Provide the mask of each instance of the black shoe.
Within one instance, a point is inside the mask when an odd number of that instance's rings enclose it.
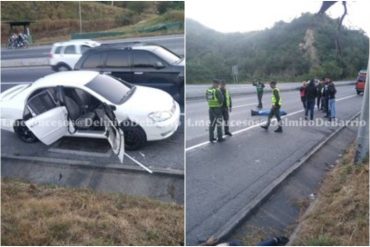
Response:
[[[283,131],[281,126],[280,126],[273,132],[278,133],[282,133]]]
[[[231,137],[232,135],[232,133],[228,131],[224,133],[226,134],[224,135],[227,135]]]
[[[216,141],[220,142],[224,142],[226,140],[223,138],[218,138],[218,140]]]
[[[214,138],[213,138],[209,140],[211,141],[209,142],[213,143],[217,140]]]
[[[306,115],[304,119],[307,120],[308,120],[308,117]]]
[[[260,127],[266,130],[268,129],[268,126],[266,125],[261,125]]]

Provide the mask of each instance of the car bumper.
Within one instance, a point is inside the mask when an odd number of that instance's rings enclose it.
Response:
[[[178,103],[176,101],[176,108],[172,118],[162,122],[157,122],[152,125],[144,127],[147,137],[147,141],[163,140],[173,135],[177,130],[179,126],[180,122],[180,108]]]

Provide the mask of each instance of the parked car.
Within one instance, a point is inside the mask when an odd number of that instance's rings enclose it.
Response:
[[[177,129],[179,125],[180,113],[179,106],[170,95],[163,91],[156,89],[140,86],[136,86],[109,76],[92,71],[71,71],[55,73],[44,77],[31,84],[24,84],[13,87],[0,94],[1,124],[1,128],[14,132],[25,142],[34,142],[38,140],[48,145],[65,136],[71,136],[91,138],[105,138],[106,132],[112,132],[114,137],[108,136],[112,143],[123,143],[123,139],[118,138],[119,130],[124,132],[125,148],[132,150],[139,149],[148,141],[161,140],[170,137]],[[117,124],[109,127],[102,124],[107,117]],[[69,123],[61,126],[53,124],[57,121],[63,121]]]
[[[364,92],[366,80],[367,71],[366,70],[362,70],[358,73],[358,77],[357,77],[355,85],[356,92],[359,96],[359,94]]]
[[[157,88],[165,91],[174,97],[177,102],[184,103],[184,60],[166,48],[156,45],[135,44],[130,46],[121,48],[108,45],[104,45],[91,49],[84,53],[75,66],[74,70],[94,70],[106,73],[123,80],[138,85]]]
[[[101,43],[87,39],[82,40],[73,40],[65,42],[54,43],[49,54],[49,63],[51,67],[54,71],[61,71],[72,70],[77,62],[80,58],[84,52],[93,47],[99,46]]]

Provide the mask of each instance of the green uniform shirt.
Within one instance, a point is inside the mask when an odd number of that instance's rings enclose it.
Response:
[[[224,98],[223,97],[222,92],[219,90],[221,89],[210,87],[206,92],[206,99],[210,108],[222,107]]]

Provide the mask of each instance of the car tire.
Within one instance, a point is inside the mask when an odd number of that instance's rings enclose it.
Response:
[[[64,64],[60,64],[56,66],[56,71],[70,71],[71,69],[68,65]]]
[[[23,120],[17,120],[14,126],[14,130],[17,135],[23,142],[28,143],[33,143],[38,141],[37,137],[30,131]]]
[[[360,95],[361,91],[357,90],[356,89],[357,95]]]
[[[146,141],[146,136],[145,132],[139,125],[132,123],[128,124],[125,124],[121,127],[124,133],[125,143],[125,149],[130,151],[137,150],[144,146],[147,140]]]

